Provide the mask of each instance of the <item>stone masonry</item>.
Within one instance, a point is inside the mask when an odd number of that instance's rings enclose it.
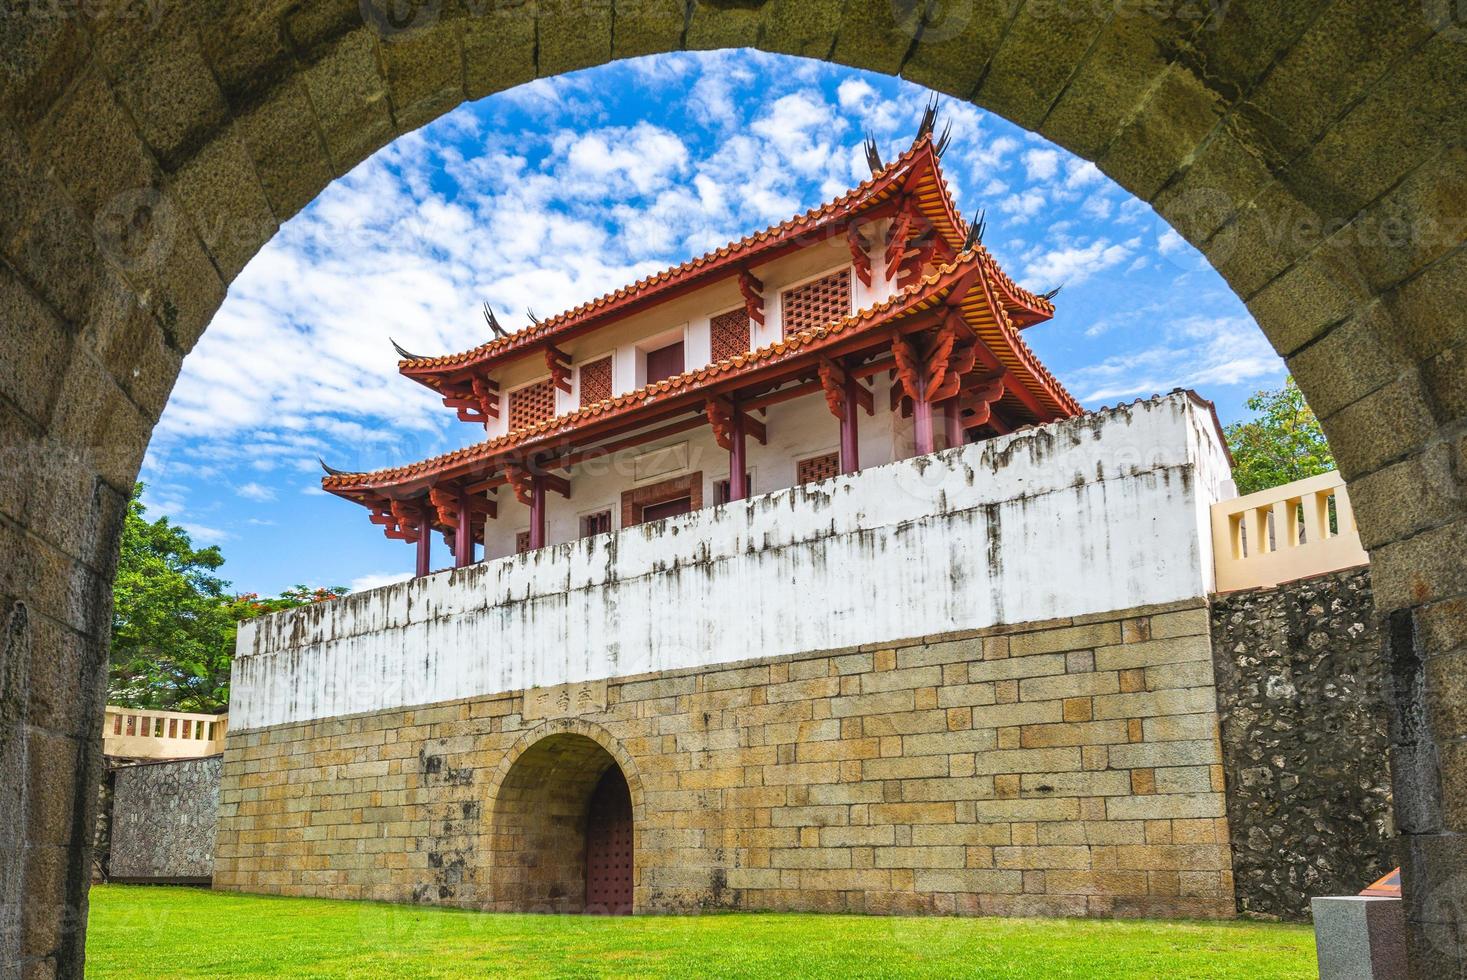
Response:
[[[1239,912],[1308,921],[1311,896],[1352,895],[1399,864],[1391,808],[1388,713],[1385,701],[1384,639],[1374,612],[1368,568],[1354,568],[1266,589],[1250,590],[1213,598],[1212,627]]]
[[[183,358],[207,326],[231,280],[278,226],[361,158],[460,103],[526,81],[623,57],[673,50],[754,46],[899,75],[1026,125],[1097,166],[1199,248],[1247,306],[1318,412],[1345,477],[1373,564],[1376,607],[1389,617],[1394,798],[1403,854],[1412,969],[1419,976],[1461,975],[1467,959],[1467,693],[1467,312],[1461,220],[1467,198],[1467,30],[1460,5],[1440,0],[1096,5],[978,1],[937,30],[918,30],[890,0],[780,0],[684,4],[520,5],[423,5],[444,14],[403,35],[361,15],[367,4],[179,1],[142,18],[124,6],[46,5],[7,17],[0,45],[0,310],[9,330],[0,361],[0,623],[0,976],[81,974],[113,556],[127,494]]]
[[[918,639],[903,644],[820,652],[611,680],[587,713],[545,708],[545,691],[518,692],[230,734],[224,769],[215,886],[254,892],[428,902],[469,907],[577,910],[577,897],[533,881],[555,875],[555,861],[580,866],[558,846],[527,856],[527,824],[583,809],[595,776],[615,760],[631,787],[635,826],[635,903],[638,911],[775,908],[874,912],[1223,917],[1233,915],[1233,888],[1206,607],[1195,602]]]

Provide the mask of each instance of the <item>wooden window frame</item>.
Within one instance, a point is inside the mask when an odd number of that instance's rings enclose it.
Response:
[[[786,339],[790,336],[786,314],[785,298],[788,293],[822,279],[844,272],[847,276],[849,305],[848,315],[856,311],[856,278],[854,264],[847,264],[830,268],[810,276],[779,286],[776,293],[779,301],[779,335],[781,339]]]
[[[648,506],[664,503],[686,496],[690,498],[691,510],[696,511],[703,508],[703,475],[700,470],[624,491],[621,497],[621,528],[628,528],[643,523],[642,514]]]

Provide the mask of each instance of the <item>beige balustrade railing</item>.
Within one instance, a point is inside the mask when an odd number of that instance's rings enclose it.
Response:
[[[104,754],[117,757],[144,759],[171,759],[194,758],[220,753],[224,748],[228,716],[127,708],[109,705],[105,710],[104,735]]]
[[[1211,518],[1217,592],[1268,586],[1367,563],[1368,557],[1362,546],[1344,482],[1336,470],[1331,472],[1211,505]]]

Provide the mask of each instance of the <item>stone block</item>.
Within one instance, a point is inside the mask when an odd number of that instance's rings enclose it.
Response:
[[[1040,654],[1090,649],[1121,642],[1120,626],[1118,622],[1111,621],[1071,627],[1022,633],[1009,637],[1009,654],[1014,657],[1022,657]]]
[[[1450,598],[1467,592],[1467,570],[1458,557],[1467,553],[1467,518],[1460,518],[1452,523],[1428,530],[1406,539],[1383,545],[1372,553],[1372,578],[1377,607],[1383,609],[1398,609]]]
[[[1321,980],[1403,980],[1410,975],[1406,955],[1406,927],[1401,900],[1360,896],[1314,897],[1311,902],[1315,929],[1318,967]]]
[[[1108,20],[1099,8],[1046,5],[1025,5],[1013,16],[973,98],[978,103],[1027,129],[1038,129],[1048,111],[1069,81],[1074,68]]]
[[[269,97],[238,116],[238,130],[253,158],[260,182],[276,219],[282,223],[303,207],[335,176],[318,128],[311,103],[303,83],[286,83],[271,92]]]
[[[1228,110],[1226,100],[1214,88],[1180,65],[1172,63],[1148,85],[1147,99],[1129,113],[1124,126],[1097,162],[1100,169],[1141,199],[1150,200],[1160,189],[1189,159],[1194,150],[1213,129]]]
[[[1180,636],[1119,645],[1098,647],[1095,652],[1097,671],[1114,671],[1168,664],[1204,661],[1210,663],[1212,656],[1210,636]]]
[[[1073,674],[1051,677],[1031,678],[1020,681],[1020,697],[1023,702],[1062,699],[1089,698],[1093,696],[1114,694],[1119,691],[1118,675],[1112,671],[1103,673]],[[1065,720],[1088,720],[1088,718],[1073,717]]]
[[[924,9],[916,5],[894,5],[900,27],[917,39],[901,68],[902,77],[931,89],[966,100],[970,99],[991,57],[997,49],[1011,11],[999,0],[975,0],[969,3]]]
[[[594,0],[590,2],[575,0],[539,0],[536,6],[538,21],[538,75],[547,77],[606,63],[612,56],[613,0]]]
[[[1066,654],[1048,654],[1042,655],[981,661],[968,664],[969,681],[977,682],[1018,679],[1066,673]]]

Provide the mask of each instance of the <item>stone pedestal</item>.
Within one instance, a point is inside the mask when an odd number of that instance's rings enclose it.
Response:
[[[1401,899],[1361,896],[1316,897],[1311,902],[1316,934],[1319,980],[1405,980],[1407,974],[1404,912]]]

